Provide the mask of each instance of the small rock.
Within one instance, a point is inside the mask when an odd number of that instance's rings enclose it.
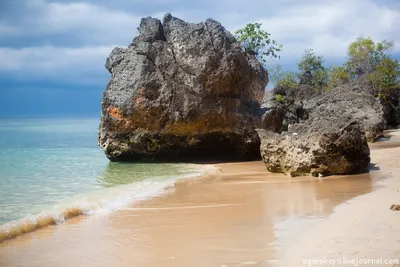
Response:
[[[400,211],[400,205],[393,204],[390,208],[390,210],[396,211]]]

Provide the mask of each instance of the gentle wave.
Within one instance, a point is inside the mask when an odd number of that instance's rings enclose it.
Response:
[[[67,204],[62,205],[36,215],[29,215],[21,219],[0,225],[0,243],[6,240],[14,238],[20,235],[35,231],[44,227],[63,223],[72,218],[84,215],[90,215],[102,213],[106,213],[126,207],[137,201],[143,200],[167,192],[167,190],[173,187],[178,180],[193,178],[205,175],[216,170],[214,166],[210,165],[204,165],[197,168],[196,172],[181,176],[171,177],[161,182],[155,182],[150,179],[148,180],[127,185],[119,186],[88,193],[88,195],[75,197]]]

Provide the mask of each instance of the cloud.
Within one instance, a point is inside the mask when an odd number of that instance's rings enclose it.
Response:
[[[385,39],[392,40],[397,44],[393,53],[400,53],[400,28],[396,25],[400,25],[400,10],[391,8],[387,6],[378,4],[379,2],[360,0],[346,1],[348,0],[339,0],[337,1],[321,1],[312,5],[297,5],[284,9],[272,16],[258,21],[263,24],[264,29],[271,33],[273,38],[284,45],[282,57],[286,61],[298,59],[306,48],[313,48],[317,53],[322,54],[329,59],[345,59],[348,45],[359,37],[370,37],[376,40],[381,40]]]
[[[136,28],[140,22],[140,18],[149,15],[160,18],[167,12],[192,22],[198,22],[212,16],[232,32],[250,22],[257,21],[263,23],[264,29],[272,34],[272,38],[284,45],[281,61],[274,61],[269,65],[281,64],[285,67],[292,68],[306,48],[313,48],[318,54],[322,54],[330,62],[339,62],[345,59],[348,44],[360,36],[371,37],[377,40],[387,39],[395,41],[396,46],[394,52],[400,53],[400,11],[399,3],[392,0],[375,1],[371,0],[348,0],[325,1],[310,0],[298,1],[293,0],[273,1],[208,0],[200,1],[166,0],[127,0],[111,1],[101,0],[84,2],[73,0],[67,2],[39,0],[8,1],[1,9],[0,33],[2,37],[0,41],[0,76],[23,81],[54,79],[61,81],[86,84],[91,83],[103,84],[109,75],[103,66],[106,58],[116,43],[126,47],[137,32]]]
[[[104,67],[106,58],[115,46],[127,46],[136,34],[141,17],[150,16],[161,18],[168,12],[187,21],[199,22],[211,17],[219,21],[232,32],[250,22],[262,22],[265,30],[271,33],[273,38],[284,45],[281,60],[270,61],[270,66],[274,66],[278,63],[287,69],[294,70],[297,62],[306,48],[312,48],[319,54],[323,54],[328,64],[334,63],[339,64],[345,60],[347,46],[359,36],[370,37],[376,40],[393,40],[396,46],[393,52],[400,56],[400,0],[332,0],[328,1],[314,0],[217,0],[188,1],[184,0],[15,0],[7,1],[0,0],[0,99],[4,100],[4,107],[0,109],[0,115],[25,114],[47,114],[59,111],[66,114],[70,111],[70,103],[80,106],[78,114],[98,114],[103,90],[110,76]]]
[[[7,40],[23,38],[28,41],[25,45],[29,45],[29,38],[34,40],[38,36],[43,42],[54,43],[59,43],[56,38],[61,38],[62,44],[64,45],[76,46],[88,44],[92,44],[107,45],[115,43],[129,43],[136,33],[136,27],[140,21],[140,17],[124,11],[105,7],[86,2],[72,3],[46,2],[42,0],[35,0],[28,2],[27,11],[23,13],[28,15],[19,21],[14,21],[12,17],[6,21],[0,22],[0,33],[4,38],[3,43]],[[36,14],[33,17],[32,13]]]
[[[20,48],[0,48],[0,73],[10,74],[19,79],[33,80],[50,79],[56,79],[60,82],[86,84],[100,81],[105,82],[99,77],[107,77],[107,72],[103,66],[108,55],[115,46],[88,46],[76,48],[47,46]]]

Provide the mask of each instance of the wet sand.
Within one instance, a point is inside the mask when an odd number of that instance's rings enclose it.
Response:
[[[392,145],[377,143],[371,152],[372,156],[371,173],[323,178],[291,178],[283,175],[267,173],[262,162],[218,164],[218,171],[203,178],[180,181],[165,194],[112,213],[75,218],[61,225],[47,227],[0,244],[0,266],[61,266],[116,266],[211,266],[309,266],[302,261],[325,257],[329,259],[350,258],[400,258],[400,213],[389,210],[390,204],[400,204],[400,149],[392,141]],[[361,266],[394,266],[394,265],[374,265]],[[339,266],[355,266],[343,264]],[[328,264],[318,266],[333,266]]]

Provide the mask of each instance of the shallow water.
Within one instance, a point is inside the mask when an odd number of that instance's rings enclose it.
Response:
[[[5,223],[25,218],[23,223],[30,225],[27,229],[34,227],[39,216],[43,224],[61,222],[74,215],[94,213],[98,210],[108,210],[121,207],[137,199],[155,194],[178,178],[196,174],[199,170],[194,166],[186,164],[132,164],[110,163],[97,144],[98,119],[87,119],[61,120],[49,119],[9,120],[1,119],[0,124],[0,237]]]
[[[31,267],[52,266],[66,267],[73,266],[103,267],[158,266],[197,266],[201,267],[216,266],[224,267],[237,266],[308,266],[307,261],[324,257],[337,260],[345,256],[349,261],[358,257],[363,259],[383,257],[398,261],[400,254],[399,245],[400,239],[399,214],[389,210],[390,205],[398,201],[400,195],[399,176],[400,148],[372,149],[372,172],[348,176],[336,176],[324,178],[288,177],[283,175],[266,173],[263,162],[218,164],[219,170],[200,179],[187,179],[178,181],[161,195],[124,205],[110,213],[100,213],[72,218],[63,224],[47,227],[0,243],[0,266],[27,266]],[[133,183],[112,187],[114,179],[101,179],[108,194],[112,195],[113,188],[118,189],[137,185]],[[388,265],[375,264],[362,266],[400,266],[395,264]],[[332,264],[314,264],[321,266],[332,266]],[[339,266],[355,266],[348,263]],[[115,179],[119,182],[117,173]]]
[[[74,219],[65,224],[55,227],[49,227],[0,244],[0,256],[6,266],[41,266],[45,265],[64,266],[178,266],[285,266],[282,262],[285,258],[286,249],[296,242],[301,235],[317,224],[327,221],[338,206],[353,198],[373,191],[376,181],[381,179],[378,172],[356,175],[349,177],[332,177],[328,179],[290,178],[286,176],[266,173],[264,165],[258,162],[219,165],[222,172],[200,179],[191,179],[179,182],[164,195],[142,201],[112,213]]]

